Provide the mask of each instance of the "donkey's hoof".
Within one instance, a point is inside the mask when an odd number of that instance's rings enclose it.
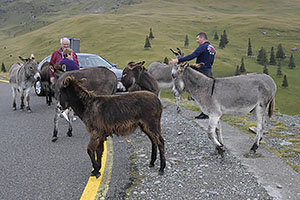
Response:
[[[72,132],[70,131],[68,131],[67,134],[68,137],[72,137]]]
[[[94,170],[91,172],[91,176],[95,176],[97,180],[100,176],[102,174],[98,171]]]
[[[150,169],[151,168],[155,166],[153,162],[153,165],[151,162],[149,165]]]
[[[29,108],[28,110],[27,108],[27,112],[30,113],[33,111]]]
[[[158,174],[161,175],[165,174],[164,173],[164,170],[159,170]]]
[[[13,111],[16,111],[17,110],[16,107],[13,107]]]
[[[59,138],[55,136],[53,136],[51,141],[54,142]]]
[[[224,157],[225,149],[224,151],[223,146],[217,146],[216,149],[217,153],[221,155],[222,159]]]

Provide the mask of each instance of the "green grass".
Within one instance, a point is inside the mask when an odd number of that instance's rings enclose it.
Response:
[[[169,48],[180,47],[186,55],[190,53],[196,48],[195,35],[201,31],[206,31],[211,42],[216,48],[217,52],[213,70],[215,77],[233,76],[237,65],[239,65],[243,56],[247,72],[262,72],[264,68],[256,63],[256,58],[250,58],[246,56],[247,52],[248,38],[251,38],[253,52],[256,54],[261,47],[265,48],[269,57],[272,45],[277,49],[278,44],[282,43],[285,52],[289,58],[292,47],[299,47],[300,35],[300,17],[298,13],[300,6],[300,2],[295,0],[288,1],[272,0],[236,1],[230,0],[226,1],[218,0],[214,1],[202,0],[170,0],[158,1],[142,0],[137,4],[120,6],[120,9],[103,14],[85,14],[78,9],[84,10],[87,5],[71,4],[69,9],[73,9],[73,13],[83,13],[84,15],[73,16],[68,12],[64,12],[59,9],[56,14],[43,15],[36,17],[40,22],[33,27],[33,22],[22,28],[6,26],[1,28],[0,41],[0,63],[4,62],[7,68],[13,63],[18,61],[18,55],[28,56],[33,52],[39,61],[59,47],[59,38],[66,36],[80,38],[81,52],[98,53],[113,63],[117,64],[119,68],[124,68],[129,61],[146,61],[146,67],[154,61],[163,61],[164,57],[173,58]],[[282,72],[287,75],[289,87],[285,89],[281,87],[283,79],[276,77],[277,66],[268,66],[270,74],[274,79],[278,87],[276,98],[276,108],[283,113],[295,115],[300,114],[300,60],[299,52],[294,52],[296,68],[292,70],[287,68],[288,58],[282,63]],[[214,31],[218,32],[219,37],[225,28],[230,42],[225,49],[218,49],[218,41],[213,41]],[[152,48],[144,51],[143,45],[151,27],[153,29],[154,39],[150,41]],[[3,34],[3,30],[12,32],[15,28],[18,34],[14,37]],[[186,33],[191,43],[187,49],[183,47]],[[56,21],[58,22],[34,30],[42,25],[44,20],[46,24]],[[162,97],[167,94],[166,98],[171,93],[165,92]],[[267,31],[267,35],[263,35],[263,31]],[[30,28],[35,31],[28,32]],[[278,32],[280,36],[276,36]]]

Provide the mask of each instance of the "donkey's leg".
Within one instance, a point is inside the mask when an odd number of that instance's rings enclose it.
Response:
[[[52,138],[52,142],[55,142],[58,138],[57,139],[58,127],[58,121],[60,117],[61,109],[60,111],[58,104],[56,107],[56,111],[54,119],[54,129]]]
[[[69,108],[68,119],[69,119],[68,123],[69,125],[67,134],[70,138],[72,135],[72,123],[73,119],[72,121],[73,116],[73,112],[71,108]]]
[[[219,119],[217,126],[216,131],[217,138],[220,144],[223,145],[224,143],[223,144],[223,139],[221,127],[221,123]]]
[[[149,126],[145,124],[140,123],[142,124],[139,125],[141,129],[149,138],[152,144],[152,148],[151,159],[149,166],[150,167],[154,167],[154,164],[156,160],[157,156],[157,140],[155,134],[154,132],[153,134],[153,132],[149,130]]]
[[[90,141],[88,145],[87,152],[89,155],[92,163],[93,169],[91,176],[95,176],[98,177],[100,176],[100,172],[99,171],[100,167],[96,160],[95,155],[96,148],[99,146],[99,140],[96,132],[92,132],[90,136]]]
[[[161,135],[159,135],[158,146],[160,153],[160,161],[161,161],[160,165],[159,174],[162,175],[163,175],[165,166],[166,166],[165,151],[164,140]]]
[[[100,171],[102,164],[102,157],[104,149],[104,139],[102,138],[103,139],[98,139],[99,143],[96,149],[97,159],[97,163],[99,167],[98,171],[99,173],[96,174],[96,178],[97,178],[102,174],[99,171]]]
[[[224,143],[223,140],[222,132],[221,127],[221,123],[219,119],[216,130],[217,139],[222,146],[223,146]],[[216,148],[216,153],[219,153],[218,148]]]
[[[12,86],[12,90],[13,102],[12,106],[14,111],[16,110],[16,99],[17,89],[13,87]]]
[[[26,106],[28,112],[31,112],[30,103],[30,93],[31,87],[30,87],[26,89],[25,90],[25,97],[27,105]]]
[[[250,150],[250,154],[254,154],[258,148],[261,138],[262,140],[263,131],[264,115],[264,111],[265,113],[266,106],[263,106],[259,104],[255,109],[256,116],[257,120],[257,130],[256,135],[255,142],[251,148]]]
[[[19,93],[20,91],[20,97],[21,101],[20,106],[20,110],[22,110],[23,112],[24,108],[24,90],[22,89],[20,89]]]
[[[224,155],[225,150],[223,148],[223,144],[219,142],[216,136],[216,128],[218,124],[220,117],[221,116],[210,116],[209,119],[208,132],[208,136],[209,138],[214,144],[215,145],[218,152],[221,156],[225,156]]]
[[[179,106],[180,100],[180,95],[178,95],[174,98],[176,98],[177,112],[178,113],[180,113],[181,109],[180,111],[180,104]]]

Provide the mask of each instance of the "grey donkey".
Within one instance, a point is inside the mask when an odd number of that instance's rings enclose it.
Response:
[[[152,63],[148,66],[148,73],[152,75],[157,81],[159,89],[159,99],[160,97],[160,93],[161,89],[166,88],[171,88],[173,87],[172,72],[172,65],[168,65],[157,61]],[[178,48],[177,47],[178,53],[171,49],[170,49],[172,52],[176,57],[176,58],[180,58],[184,56],[184,55],[180,49]],[[178,96],[176,96],[176,100],[177,110],[179,113],[180,109],[179,103],[180,101],[180,95]]]
[[[35,80],[40,78],[40,74],[38,73],[37,66],[38,66],[36,62],[33,54],[31,54],[31,57],[26,59],[20,56],[19,57],[24,63],[25,64],[17,63],[13,64],[10,69],[9,72],[9,82],[12,88],[13,100],[13,110],[16,110],[16,96],[18,91],[20,94],[21,101],[20,105],[20,109],[23,110],[25,105],[24,102],[24,98],[25,98],[27,103],[26,107],[28,112],[31,112],[30,103],[30,91],[35,81]],[[24,95],[25,92],[25,96]]]
[[[223,157],[225,151],[223,145],[223,139],[219,120],[222,115],[233,115],[235,116],[244,115],[250,112],[255,113],[257,120],[257,130],[255,142],[250,150],[250,155],[254,155],[258,147],[263,134],[262,132],[265,112],[268,104],[269,104],[268,114],[271,118],[275,104],[276,85],[274,81],[269,75],[253,73],[238,76],[222,78],[214,78],[209,77],[204,74],[193,69],[188,63],[185,62],[174,66],[172,70],[172,75],[174,83],[173,93],[176,97],[184,91],[188,92],[198,103],[202,111],[209,116],[208,135],[210,139],[216,147],[217,152]]]

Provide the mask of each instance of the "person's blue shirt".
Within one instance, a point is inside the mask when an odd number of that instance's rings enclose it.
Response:
[[[198,46],[198,48],[191,54],[184,57],[178,59],[179,62],[177,63],[188,61],[193,59],[197,57],[196,62],[196,64],[204,63],[205,64],[200,67],[200,71],[212,73],[212,66],[214,62],[214,58],[216,53],[215,49],[207,40],[206,42]]]
[[[59,61],[59,64],[62,66],[64,63],[66,66],[66,71],[78,70],[80,69],[77,63],[72,60],[71,60],[67,58],[63,58],[63,59]]]

